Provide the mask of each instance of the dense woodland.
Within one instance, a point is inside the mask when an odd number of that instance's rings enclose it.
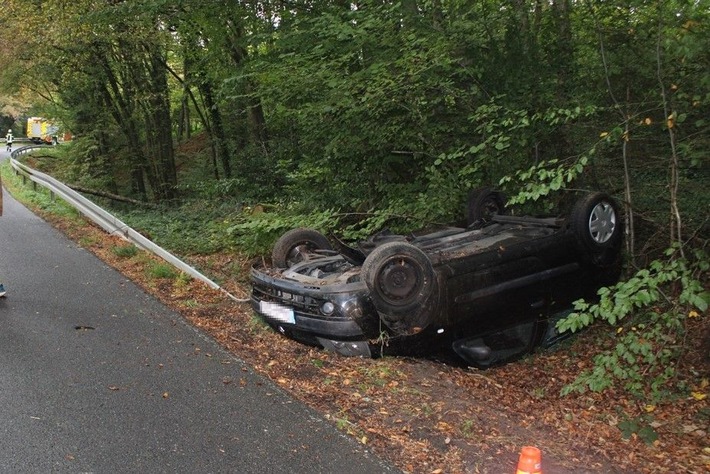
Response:
[[[386,226],[412,226],[460,219],[468,190],[484,185],[501,187],[513,202],[534,213],[562,208],[581,190],[603,190],[623,203],[626,231],[626,280],[595,305],[580,304],[578,317],[567,324],[573,330],[600,320],[645,330],[618,332],[621,347],[599,356],[600,372],[589,374],[577,388],[603,389],[617,381],[633,392],[658,397],[679,387],[671,362],[683,351],[700,349],[710,359],[710,347],[682,345],[688,323],[707,317],[707,249],[710,230],[710,1],[580,0],[525,1],[417,0],[389,1],[296,0],[254,1],[220,0],[6,0],[0,6],[0,124],[23,136],[23,120],[32,114],[48,117],[74,135],[63,177],[71,183],[173,208],[187,201],[230,203],[242,210],[225,233],[248,252],[294,225],[307,225],[355,236]]]

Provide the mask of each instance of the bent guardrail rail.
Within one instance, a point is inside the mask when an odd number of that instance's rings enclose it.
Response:
[[[50,192],[59,196],[86,217],[94,222],[111,235],[116,235],[132,243],[138,247],[156,255],[180,270],[193,277],[202,281],[212,288],[220,290],[236,302],[244,302],[250,300],[236,298],[209,278],[174,255],[159,246],[108,212],[85,197],[54,178],[27,166],[17,161],[16,157],[33,149],[46,147],[49,145],[28,145],[11,152],[10,164],[16,172],[26,176],[35,183],[50,190]]]

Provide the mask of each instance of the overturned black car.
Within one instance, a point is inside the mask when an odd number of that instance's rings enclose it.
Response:
[[[482,369],[520,357],[538,346],[549,346],[561,337],[554,326],[577,298],[593,298],[600,287],[612,284],[618,279],[623,227],[617,203],[604,193],[591,193],[580,198],[566,217],[519,217],[508,215],[502,193],[486,188],[470,193],[467,211],[467,227],[450,227],[403,236],[384,231],[352,247],[311,229],[295,229],[284,234],[274,245],[271,266],[257,261],[251,270],[253,308],[272,328],[296,340],[347,355],[375,356],[385,354],[414,355],[454,354],[468,364]]]

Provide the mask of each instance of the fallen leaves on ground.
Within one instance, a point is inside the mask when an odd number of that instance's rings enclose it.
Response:
[[[70,224],[45,216],[74,240],[81,241],[89,249],[218,341],[221,345],[306,404],[321,412],[327,420],[406,473],[514,473],[521,447],[532,444],[542,450],[545,474],[572,472],[662,472],[695,473],[710,472],[708,384],[696,387],[687,398],[665,405],[641,403],[611,391],[559,397],[560,389],[591,363],[593,347],[582,338],[566,346],[488,371],[480,371],[431,360],[391,357],[374,360],[342,357],[283,338],[256,318],[248,304],[234,302],[223,293],[196,281],[177,284],[175,280],[157,280],[147,277],[146,258],[119,258],[110,249],[127,244],[93,226]],[[224,288],[241,299],[248,295],[248,262],[243,262],[240,276],[224,273],[223,268],[234,268],[234,255],[186,258],[204,272],[225,282]],[[625,439],[619,425],[631,417],[650,416],[658,440],[648,444],[634,432]],[[693,318],[690,333],[707,338],[709,318]],[[708,374],[708,355],[697,355],[697,360],[685,361],[685,366]],[[240,378],[238,386],[247,384]]]

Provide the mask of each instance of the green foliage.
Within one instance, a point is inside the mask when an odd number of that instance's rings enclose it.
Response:
[[[511,205],[520,204],[530,201],[537,201],[544,197],[548,197],[577,183],[579,179],[589,165],[599,146],[610,141],[608,137],[600,142],[597,138],[589,136],[577,149],[576,155],[562,159],[558,157],[553,157],[547,160],[538,161],[528,168],[518,169],[512,174],[507,174],[499,179],[498,184],[504,189],[512,191],[508,201]],[[528,127],[535,127],[545,130],[554,129],[572,124],[581,120],[588,119],[600,113],[600,109],[592,106],[583,109],[579,106],[572,109],[549,109],[530,116],[524,115],[519,119],[521,123],[515,128]]]
[[[128,259],[134,256],[138,253],[138,249],[135,245],[131,244],[127,244],[125,245],[116,245],[111,248],[112,253],[121,258]]]
[[[158,212],[152,209],[134,209],[126,212],[123,208],[118,208],[114,211],[119,218],[138,231],[147,234],[151,240],[175,253],[184,254],[210,254],[220,251],[233,249],[233,244],[227,236],[226,231],[231,225],[239,207],[238,203],[228,200],[223,200],[218,207],[209,202],[202,200],[197,200],[178,207],[161,207]]]
[[[632,418],[623,415],[623,420],[618,423],[618,427],[621,432],[624,439],[630,439],[635,434],[645,443],[651,445],[658,439],[658,435],[652,425],[652,419],[648,416],[643,416]]]
[[[29,204],[29,206],[48,212],[73,219],[79,219],[82,217],[76,209],[50,193],[44,188],[36,186],[31,186],[31,181],[27,178],[20,174],[15,174],[10,165],[9,161],[4,161],[0,167],[0,172],[4,186],[8,188],[18,199]]]
[[[357,241],[385,228],[398,232],[405,232],[430,225],[446,223],[452,220],[436,222],[428,218],[426,202],[428,196],[422,192],[415,200],[408,202],[400,199],[394,200],[382,209],[360,212],[341,212],[335,209],[316,210],[308,209],[301,205],[286,207],[271,206],[268,212],[256,212],[251,208],[246,209],[244,213],[235,217],[234,223],[226,228],[226,234],[236,247],[248,254],[264,254],[269,252],[275,240],[288,230],[299,227],[313,228],[327,235],[332,233],[347,241]],[[459,211],[453,220],[461,220],[463,213],[463,204],[453,207]],[[446,203],[450,205],[451,196]]]
[[[261,212],[239,220],[226,229],[226,233],[236,244],[243,251],[249,254],[264,254],[269,252],[275,240],[287,231],[299,227],[308,227],[327,233],[337,227],[338,220],[335,216],[335,212],[330,210],[307,214],[278,212],[274,213]]]
[[[166,263],[158,262],[152,262],[147,266],[146,272],[151,278],[158,279],[175,279],[178,275],[178,273],[174,267]]]
[[[255,312],[251,312],[251,316],[247,322],[247,327],[249,331],[253,334],[261,334],[270,333],[273,331],[266,321]]]
[[[575,302],[575,311],[557,324],[559,331],[578,331],[600,320],[616,328],[609,347],[594,357],[594,368],[583,373],[573,382],[562,390],[563,395],[587,390],[600,391],[613,387],[621,388],[640,398],[658,401],[668,397],[682,387],[672,385],[676,372],[676,362],[682,352],[689,349],[683,345],[687,318],[706,311],[710,300],[710,295],[701,283],[707,279],[710,262],[706,253],[699,251],[695,252],[692,259],[683,258],[678,249],[668,250],[668,259],[664,261],[654,261],[648,269],[639,270],[634,276],[611,287],[599,289],[600,301],[592,305],[582,300]]]
[[[176,287],[185,287],[192,281],[192,277],[187,273],[180,271],[182,272],[179,272],[175,279],[175,283]]]
[[[559,164],[557,158],[549,161],[544,161],[525,170],[516,171],[515,176],[507,176],[502,178],[499,183],[504,188],[520,190],[507,201],[511,205],[520,204],[530,201],[538,201],[541,197],[545,197],[564,188],[580,176],[588,162],[587,156],[583,156],[570,165]],[[515,186],[510,185],[515,182]]]
[[[230,198],[246,203],[271,202],[290,212],[293,203],[316,212],[332,209],[351,215],[404,215],[413,224],[457,220],[467,191],[483,184],[502,183],[514,203],[543,200],[551,208],[560,191],[572,188],[620,189],[626,179],[617,156],[621,143],[628,143],[640,183],[663,187],[666,179],[665,118],[658,97],[659,78],[673,94],[671,106],[677,122],[678,146],[691,185],[705,174],[709,93],[706,12],[699,4],[670,6],[651,4],[621,9],[614,2],[589,6],[522,2],[503,9],[495,2],[361,2],[356,6],[340,2],[298,3],[285,7],[277,2],[251,3],[148,0],[98,5],[82,0],[67,6],[57,0],[47,0],[38,12],[22,2],[10,2],[29,26],[7,22],[8,53],[17,52],[13,66],[27,61],[22,49],[58,53],[35,55],[21,73],[32,90],[56,89],[53,107],[78,138],[71,160],[70,181],[142,199],[174,194],[199,199]],[[179,178],[174,184],[168,134],[181,146],[197,135],[204,144],[191,163],[178,164]],[[689,219],[698,228],[703,221],[688,203]],[[632,133],[620,140],[620,116]],[[655,200],[656,191],[641,189],[638,203],[648,194]],[[196,168],[203,173],[197,180],[189,173]],[[63,12],[50,20],[45,12]],[[44,31],[40,41],[32,31]]]

